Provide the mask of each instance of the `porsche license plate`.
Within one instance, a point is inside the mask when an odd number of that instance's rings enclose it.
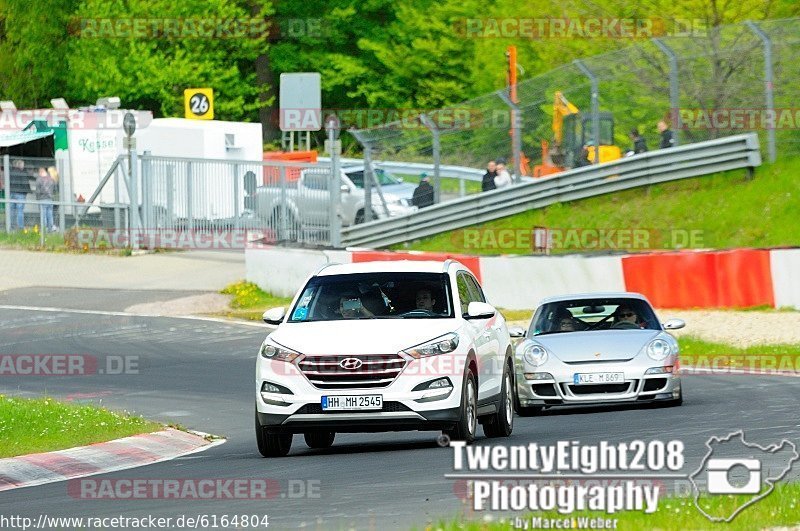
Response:
[[[600,373],[574,373],[573,381],[573,385],[594,384],[620,383],[624,382],[624,373],[620,372],[604,372]]]
[[[382,395],[336,395],[332,396],[323,396],[321,399],[321,406],[323,411],[358,411],[381,410],[383,405],[382,399]]]

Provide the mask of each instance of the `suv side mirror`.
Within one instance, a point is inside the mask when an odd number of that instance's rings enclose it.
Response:
[[[350,189],[348,185],[344,184],[342,184],[340,188],[341,193],[345,194],[349,194],[350,193]]]
[[[268,310],[263,313],[262,318],[265,323],[276,326],[281,324],[285,316],[286,312],[285,307],[279,307],[277,308],[273,308]]]
[[[493,317],[496,313],[496,309],[488,303],[474,301],[469,303],[468,308],[467,315],[463,316],[467,319],[487,319]]]
[[[664,330],[675,330],[680,329],[685,327],[686,323],[681,319],[674,318],[667,320],[663,325]]]

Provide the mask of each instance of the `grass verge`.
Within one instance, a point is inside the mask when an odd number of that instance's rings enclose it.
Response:
[[[78,247],[73,243],[68,244],[66,240],[70,238],[71,230],[67,234],[67,238],[59,233],[46,233],[43,246],[38,226],[10,233],[0,232],[0,249],[39,251],[85,254],[97,254],[117,256],[132,256],[132,248],[117,248],[102,246],[96,248],[86,245],[82,248]]]
[[[405,244],[398,244],[392,248],[485,255],[531,254],[530,240],[522,244],[511,237],[504,246],[498,231],[502,229],[515,229],[521,232],[529,231],[536,226],[562,229],[564,246],[553,253],[597,251],[579,240],[586,229],[624,230],[639,229],[646,231],[648,247],[655,249],[696,248],[770,247],[797,245],[800,240],[800,226],[796,222],[796,213],[800,207],[800,158],[792,158],[759,167],[754,180],[746,180],[744,169],[635,189],[567,203],[561,203],[473,226],[482,230],[478,239],[464,240],[464,230],[460,229]],[[620,237],[605,246],[618,244],[612,250],[644,250],[641,239],[633,249]],[[575,229],[578,238],[570,239],[571,229]]]
[[[769,345],[758,345],[746,347],[737,347],[720,343],[708,342],[693,336],[683,336],[679,338],[681,364],[698,368],[726,368],[752,370],[756,369],[763,370],[800,371],[800,345],[787,344]]]
[[[656,512],[649,514],[638,512],[622,512],[611,515],[599,512],[579,511],[569,515],[562,515],[556,512],[520,513],[519,517],[530,522],[532,517],[545,519],[570,520],[570,525],[564,528],[577,528],[577,518],[588,517],[610,518],[618,520],[618,525],[613,529],[632,530],[648,529],[671,530],[717,530],[733,531],[761,529],[777,526],[794,526],[800,522],[800,483],[777,483],[774,491],[763,499],[746,508],[729,523],[712,523],[697,509],[691,498],[673,497],[660,500]],[[489,531],[513,529],[513,517],[509,520],[499,520],[494,522],[454,520],[429,526],[428,530],[457,531]],[[750,498],[746,496],[717,496],[713,498],[700,498],[705,511],[712,515],[732,513],[731,507],[738,507]]]
[[[62,403],[49,398],[31,399],[12,397],[0,395],[0,458],[76,447],[143,433],[147,433],[162,430],[163,426],[137,416],[130,416],[94,406]]]
[[[222,315],[226,317],[259,321],[262,319],[263,312],[273,307],[288,306],[291,302],[293,298],[275,296],[262,290],[255,284],[245,281],[241,281],[230,285],[223,289],[220,293],[225,294],[232,295],[232,299],[230,303],[230,309]]]

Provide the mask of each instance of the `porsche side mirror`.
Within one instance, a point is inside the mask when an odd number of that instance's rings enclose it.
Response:
[[[668,320],[662,325],[665,330],[675,330],[683,328],[687,325],[682,319],[673,318]]]

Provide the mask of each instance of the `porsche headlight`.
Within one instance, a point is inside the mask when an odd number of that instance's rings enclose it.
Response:
[[[459,336],[455,333],[449,333],[424,343],[404,350],[403,352],[415,358],[427,357],[451,352],[456,349],[459,343]]]
[[[661,361],[663,360],[673,353],[673,348],[671,344],[665,340],[661,339],[655,339],[650,342],[646,348],[647,353],[650,358],[656,361]]]
[[[548,359],[548,351],[541,345],[534,342],[527,342],[522,348],[522,356],[525,362],[534,367],[542,366]]]
[[[295,360],[300,354],[276,343],[267,338],[262,344],[259,350],[259,354],[265,359],[289,362],[289,363]]]

